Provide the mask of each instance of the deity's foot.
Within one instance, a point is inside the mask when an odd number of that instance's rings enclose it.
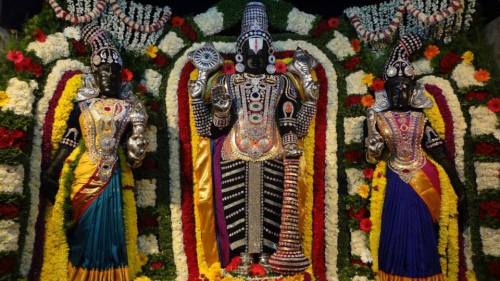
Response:
[[[252,257],[249,253],[242,253],[240,254],[241,262],[238,266],[238,268],[234,271],[239,274],[246,275],[248,274],[252,263],[253,262]]]

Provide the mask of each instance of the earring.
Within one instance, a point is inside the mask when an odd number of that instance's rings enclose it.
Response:
[[[270,74],[274,74],[276,70],[275,65],[276,59],[273,53],[274,53],[274,51],[271,47],[269,50],[268,64],[266,68],[266,71]]]
[[[244,72],[245,68],[244,64],[242,63],[243,61],[243,57],[240,50],[239,50],[235,56],[236,63],[237,62],[235,67],[236,71],[240,73]]]

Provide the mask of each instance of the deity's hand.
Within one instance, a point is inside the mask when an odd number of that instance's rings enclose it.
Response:
[[[369,153],[373,156],[380,156],[383,150],[384,146],[384,142],[382,137],[380,134],[371,132],[365,140],[365,145],[367,148]]]
[[[199,73],[199,78],[205,75],[205,77],[222,66],[223,62],[223,58],[222,57],[215,48],[213,44],[209,42],[210,43],[205,43],[202,47],[194,51],[188,52],[188,58],[191,63],[198,69]]]
[[[214,87],[213,87],[211,91],[211,96],[212,104],[214,111],[215,114],[220,116],[221,117],[229,116],[228,115],[231,108],[231,97],[223,85],[218,85]]]
[[[289,158],[297,158],[301,156],[302,155],[302,151],[297,144],[293,143],[291,143],[284,146],[285,156]]]
[[[298,47],[294,54],[293,60],[288,66],[288,70],[292,73],[298,76],[303,79],[311,75],[312,70],[317,64],[317,60],[305,51],[299,47]]]
[[[129,162],[133,168],[140,166],[145,157],[146,153],[146,146],[148,145],[148,141],[147,138],[145,138],[144,134],[132,134],[129,138],[127,142],[127,154]]]
[[[44,197],[48,200],[53,204],[54,204],[56,195],[58,191],[59,185],[58,181],[56,176],[49,172],[42,172],[41,179],[41,186],[40,191]]]
[[[200,79],[196,80],[190,80],[188,83],[188,91],[192,98],[195,99],[199,99],[202,97],[206,84],[206,80]]]

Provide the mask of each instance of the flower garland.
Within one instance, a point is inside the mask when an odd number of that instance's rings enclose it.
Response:
[[[77,70],[83,70],[84,66],[81,62],[70,59],[57,61],[51,72],[47,78],[47,84],[45,85],[43,97],[39,100],[35,116],[35,125],[32,142],[32,150],[30,162],[29,184],[30,194],[29,203],[30,209],[27,224],[25,242],[22,255],[20,269],[20,273],[26,277],[31,267],[35,237],[35,226],[39,212],[39,195],[40,181],[39,176],[41,171],[42,153],[42,135],[46,114],[49,108],[49,102],[54,94],[60,79],[66,71]]]
[[[374,172],[374,176],[372,182],[372,192],[370,200],[370,219],[372,223],[372,227],[370,232],[369,239],[371,254],[373,259],[372,268],[374,272],[378,272],[379,268],[378,250],[379,248],[380,237],[382,221],[382,214],[385,195],[385,191],[387,184],[387,180],[386,175],[387,165],[385,161],[380,161],[377,165]]]
[[[69,48],[69,44],[64,34],[59,32],[47,36],[47,37],[43,42],[35,41],[29,43],[26,49],[28,51],[32,51],[42,60],[43,64],[47,64],[61,58],[68,57],[70,53]]]

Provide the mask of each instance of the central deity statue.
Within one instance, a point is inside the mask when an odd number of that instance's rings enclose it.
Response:
[[[281,274],[291,274],[304,271],[310,263],[301,251],[298,218],[297,182],[299,161],[302,153],[298,140],[306,135],[311,120],[315,115],[318,96],[318,86],[310,74],[316,63],[315,59],[298,47],[286,74],[276,74],[274,50],[271,36],[268,31],[268,19],[264,4],[250,1],[245,8],[241,25],[241,33],[236,42],[236,74],[215,72],[222,64],[222,58],[212,44],[208,43],[187,55],[198,71],[198,78],[189,82],[189,90],[196,129],[200,136],[213,139],[215,144],[212,150],[213,170],[214,205],[219,256],[223,267],[234,257],[241,256],[239,272],[245,274],[252,262],[257,261],[269,271]]]

